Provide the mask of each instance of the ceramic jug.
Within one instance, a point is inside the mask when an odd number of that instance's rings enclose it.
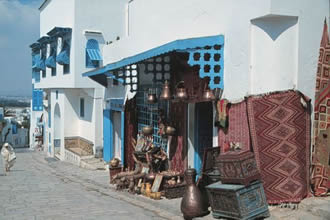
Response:
[[[205,201],[199,188],[195,185],[196,171],[195,169],[188,169],[185,171],[185,175],[184,177],[187,184],[184,195],[181,202],[181,212],[183,213],[184,219],[191,219],[195,217],[200,217],[209,214],[207,201]]]

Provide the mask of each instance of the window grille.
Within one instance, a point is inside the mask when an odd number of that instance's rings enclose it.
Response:
[[[149,125],[153,127],[153,134],[152,134],[154,146],[161,147],[166,151],[167,149],[167,138],[165,138],[159,135],[159,123],[158,125],[160,114],[160,109],[164,111],[164,115],[166,116],[168,103],[164,101],[158,99],[156,104],[148,104],[147,99],[149,88],[153,88],[157,95],[158,98],[161,92],[161,85],[153,86],[155,87],[148,85],[140,85],[137,94],[137,98],[138,120],[138,129],[139,133],[142,133],[142,128],[145,126]]]

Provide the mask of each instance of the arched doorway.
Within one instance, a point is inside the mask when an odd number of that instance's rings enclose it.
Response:
[[[60,154],[61,140],[61,114],[58,102],[55,106],[54,113],[54,153],[56,154]]]

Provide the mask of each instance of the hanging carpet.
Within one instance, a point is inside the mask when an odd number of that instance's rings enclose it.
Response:
[[[308,108],[303,107],[301,100],[303,97],[299,92],[290,90],[285,92],[280,92],[262,96],[254,96],[248,97],[247,102],[248,115],[252,144],[259,170],[261,174],[267,199],[269,204],[276,204],[292,202],[299,202],[308,195],[309,184],[310,136],[310,117]]]
[[[243,102],[232,104],[231,105],[228,112],[228,120],[229,120],[227,129],[220,128],[218,132],[218,146],[222,146],[220,151],[223,153],[229,150],[224,148],[228,148],[230,143],[239,143],[240,149],[241,147],[240,153],[244,151],[250,151],[250,137],[248,124],[248,120],[246,108],[246,103],[244,100]]]
[[[171,124],[176,130],[176,135],[172,137],[170,144],[169,158],[170,168],[171,170],[183,173],[187,168],[188,163],[187,156],[187,104],[183,103],[172,103],[170,112]]]
[[[312,188],[316,196],[322,196],[327,195],[327,193],[330,188],[330,177],[329,179],[330,171],[330,75],[330,48],[328,32],[327,25],[325,21],[324,25],[323,34],[320,46],[319,54],[319,58],[316,79],[316,86],[314,110],[314,128],[312,158]]]
[[[134,138],[136,142],[137,134],[137,112],[136,101],[136,97],[126,101],[125,106],[125,137],[124,146],[125,151],[124,155],[125,161],[125,167],[130,169],[131,170],[135,169],[134,168],[134,163],[133,154],[135,150],[133,140]]]

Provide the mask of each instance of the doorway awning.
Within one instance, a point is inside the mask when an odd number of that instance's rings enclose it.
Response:
[[[128,57],[116,62],[114,62],[104,66],[82,74],[85,77],[89,77],[95,81],[106,87],[107,85],[107,78],[112,71],[128,66],[139,63],[145,60],[162,55],[172,52],[187,52],[191,55],[189,59],[188,64],[192,66],[195,65],[204,65],[205,63],[214,64],[214,62],[218,63],[221,66],[223,66],[223,53],[224,35],[217,35],[215,36],[211,36],[195,38],[183,39],[176,40],[163,45],[132,56]],[[208,53],[216,51],[220,54],[221,59],[216,61],[212,59],[207,61],[201,58],[199,62],[193,59],[193,53],[197,51],[201,55],[204,54],[203,50],[207,47]],[[222,75],[223,67],[219,71],[219,75],[223,76]],[[212,48],[217,45],[218,49]],[[210,76],[210,74],[206,74],[205,76]],[[205,69],[201,67],[200,69]]]

